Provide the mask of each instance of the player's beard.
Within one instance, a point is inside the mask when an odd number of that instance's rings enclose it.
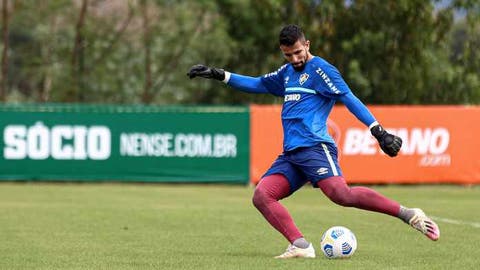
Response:
[[[293,67],[295,71],[303,71],[305,67],[306,63],[308,60],[308,51],[306,50],[304,51],[305,55],[305,56],[303,60],[299,62],[296,63],[301,65],[296,65],[292,64]]]
[[[302,71],[305,67],[305,61],[303,61],[302,60],[301,65],[295,66],[296,65],[292,65],[295,71]]]

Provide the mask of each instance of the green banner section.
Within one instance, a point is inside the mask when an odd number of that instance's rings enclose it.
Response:
[[[0,146],[2,150],[0,161],[0,180],[35,180],[122,181],[162,182],[212,182],[249,183],[249,114],[248,107],[148,106],[74,105],[53,104],[51,105],[0,105]]]

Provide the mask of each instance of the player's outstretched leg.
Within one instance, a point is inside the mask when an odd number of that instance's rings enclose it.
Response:
[[[311,243],[305,240],[299,230],[296,226],[291,216],[285,207],[279,203],[279,200],[290,195],[290,187],[287,179],[283,175],[277,174],[264,177],[256,187],[252,201],[255,206],[272,226],[279,232],[291,243],[285,252],[274,258],[283,258],[281,259],[302,257],[303,258],[315,258],[315,251]]]
[[[384,196],[372,189],[365,187],[354,187],[350,188],[346,183],[343,177],[339,176],[331,177],[317,182],[318,186],[329,199],[340,205],[348,207],[355,207],[361,209],[387,214],[399,218],[428,237],[430,239],[435,241],[439,239],[440,233],[438,225],[428,217],[425,214],[421,209],[415,208],[406,208],[402,206],[397,202],[390,199]]]
[[[352,207],[386,214],[397,217],[400,211],[400,205],[399,203],[388,198],[374,190],[366,187],[354,187],[350,188],[342,176],[334,176],[318,181],[317,184],[324,194],[332,201],[337,204],[348,207]]]

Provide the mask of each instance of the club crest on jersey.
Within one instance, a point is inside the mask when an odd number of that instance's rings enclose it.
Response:
[[[300,85],[302,85],[306,82],[309,77],[310,76],[306,73],[304,73],[300,75],[299,81]]]
[[[289,78],[289,76],[287,76],[284,81],[285,84],[288,84]]]

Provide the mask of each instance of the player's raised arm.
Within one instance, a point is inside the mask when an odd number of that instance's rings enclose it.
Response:
[[[378,141],[381,148],[385,153],[391,157],[395,157],[398,153],[402,145],[402,139],[399,137],[389,133],[378,123],[365,105],[351,92],[349,92],[338,99],[344,103],[347,108],[362,122],[369,127],[371,133]]]
[[[269,93],[267,89],[264,85],[260,77],[254,77],[246,76],[229,72],[222,69],[209,67],[201,64],[193,65],[190,70],[187,74],[191,80],[196,77],[200,77],[210,79],[215,79],[223,82],[229,85],[234,88],[245,92],[252,93]]]
[[[187,74],[191,80],[192,79],[196,77],[200,77],[210,79],[214,79],[222,81],[225,79],[225,72],[223,69],[213,68],[201,64],[197,64],[197,65],[192,66]]]

